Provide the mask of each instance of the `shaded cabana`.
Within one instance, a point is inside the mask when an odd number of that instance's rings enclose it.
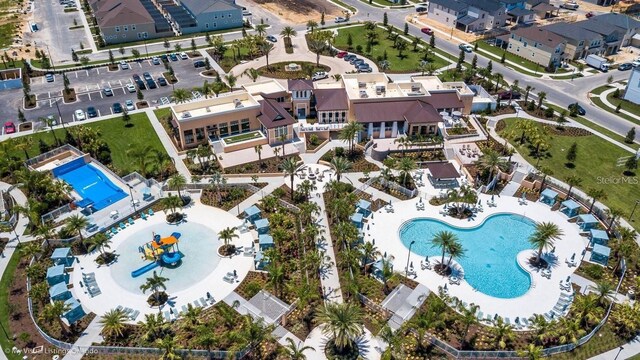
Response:
[[[557,192],[549,188],[546,188],[546,189],[542,191],[539,201],[545,204],[552,206],[556,203],[556,200],[558,196]]]
[[[269,223],[268,219],[260,218],[262,219],[259,219],[255,220],[254,224],[259,235],[260,234],[265,234],[270,231],[269,230]]]
[[[65,301],[65,305],[70,309],[62,315],[67,320],[69,324],[73,324],[82,319],[86,314],[84,310],[78,300],[72,297]]]
[[[363,214],[358,212],[354,213],[353,213],[350,219],[351,219],[352,224],[358,228],[359,229],[361,229],[363,225]]]
[[[254,262],[256,270],[264,270],[264,269],[268,264],[268,262],[261,251],[258,251],[254,259]]]
[[[368,216],[371,212],[371,202],[362,199],[358,201],[357,206],[357,212],[361,213],[364,217]]]
[[[68,289],[66,283],[62,282],[49,287],[49,295],[52,301],[64,301],[72,297],[71,293]]]
[[[252,206],[244,210],[243,212],[245,215],[245,219],[246,219],[253,224],[255,221],[261,218],[261,212],[259,208],[258,208],[254,205],[252,205]]]
[[[598,224],[598,220],[591,214],[581,214],[583,215],[579,215],[576,224],[583,230],[589,230],[596,227]]]
[[[57,248],[52,252],[51,258],[55,265],[63,265],[66,267],[70,267],[75,259],[71,252],[71,248],[66,247],[64,248]]]
[[[592,246],[596,244],[606,246],[608,243],[609,237],[606,231],[595,229],[590,229],[590,235],[589,233],[590,243]]]
[[[570,218],[577,216],[581,206],[576,202],[573,200],[569,199],[562,202],[559,210]]]
[[[260,234],[259,237],[259,249],[262,251],[272,247],[274,247],[274,241],[272,236],[268,234]]]
[[[590,261],[600,264],[604,266],[607,266],[610,254],[611,249],[609,247],[597,244],[595,244],[593,248],[592,253],[590,259]]]
[[[56,266],[52,266],[47,269],[47,283],[51,286],[60,283],[64,283],[65,285],[68,280],[68,277],[65,271],[65,265],[58,265]]]
[[[427,166],[429,172],[428,177],[430,182],[434,188],[453,188],[459,186],[458,179],[460,175],[454,166],[449,162],[442,162],[440,163],[432,163]]]

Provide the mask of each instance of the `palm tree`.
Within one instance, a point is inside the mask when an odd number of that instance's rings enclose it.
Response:
[[[232,91],[235,86],[237,81],[237,76],[236,76],[231,72],[229,72],[229,73],[224,76],[226,77],[224,77]]]
[[[254,322],[253,319],[250,315],[244,315],[244,325],[242,329],[242,335],[245,340],[253,347],[257,350],[257,358],[261,359],[264,358],[262,352],[262,344],[264,341],[272,338],[271,333],[275,328],[275,326],[265,326],[264,322],[261,318]]]
[[[32,259],[31,258],[36,256],[42,252],[42,250],[40,246],[41,245],[36,242],[29,242],[21,246],[19,251],[20,255],[28,259]]]
[[[186,89],[180,88],[173,90],[173,96],[176,102],[178,103],[182,103],[188,101],[191,97],[191,95]]]
[[[539,110],[541,107],[543,103],[547,96],[546,92],[539,92],[538,95],[538,102],[536,108]]]
[[[307,31],[308,29],[312,35],[313,34],[315,30],[318,26],[318,24],[317,22],[313,20],[309,20],[306,24]]]
[[[308,350],[316,351],[314,347],[308,346],[304,346],[302,342],[296,344],[294,340],[289,337],[286,338],[287,344],[283,348],[283,352],[287,355],[289,359],[294,360],[306,360],[307,358],[304,352]]]
[[[189,303],[187,306],[187,311],[183,314],[184,318],[191,326],[195,326],[200,324],[201,322],[200,317],[202,312],[202,308],[200,307],[195,307]]]
[[[72,233],[77,233],[80,239],[81,244],[84,240],[82,233],[82,229],[84,229],[90,224],[87,218],[78,214],[70,216],[67,220],[65,227],[66,230]]]
[[[162,339],[157,339],[155,344],[164,351],[160,358],[162,360],[177,360],[182,358],[175,352],[176,348],[174,337],[170,336],[167,336]]]
[[[444,269],[444,263],[445,253],[453,244],[458,242],[458,238],[453,232],[449,231],[438,231],[431,240],[432,246],[437,247],[442,249],[441,265]]]
[[[609,224],[607,226],[607,231],[611,232],[611,230],[615,224],[617,219],[624,214],[623,210],[620,209],[615,207],[610,207],[610,208],[606,210],[607,215],[609,216],[610,220]]]
[[[102,326],[101,334],[107,338],[120,338],[124,336],[126,329],[125,323],[128,319],[128,317],[123,310],[113,309],[102,315],[98,323]]]
[[[337,304],[339,303],[327,303],[317,309],[314,320],[318,323],[323,324],[322,332],[336,348],[341,353],[355,346],[354,342],[357,337],[362,335],[363,331],[363,317],[362,312],[359,306],[349,303]]]
[[[603,200],[607,198],[607,194],[604,190],[595,188],[589,188],[587,191],[587,195],[592,198],[592,202],[589,209],[589,213],[591,213],[595,204],[595,203],[598,199],[602,199]]]
[[[219,232],[218,235],[219,239],[223,240],[224,244],[224,245],[228,245],[235,238],[239,238],[239,237],[236,233],[236,228],[234,227],[227,227]]]
[[[350,169],[352,165],[350,161],[343,157],[333,157],[330,162],[330,164],[336,175],[337,182],[338,181],[340,181],[342,174],[346,172]]]
[[[270,52],[274,49],[274,45],[272,43],[268,42],[263,42],[265,43],[260,44],[259,48],[261,52],[266,58],[266,66],[268,70],[269,68],[269,56]]]
[[[151,342],[162,336],[166,328],[166,323],[164,317],[160,314],[145,314],[145,321],[139,321],[137,325],[143,328],[145,334],[144,337],[145,341]]]
[[[104,259],[108,258],[107,257],[107,253],[103,249],[110,249],[110,245],[111,241],[104,233],[99,233],[89,238],[86,241],[88,244],[87,250],[90,252],[97,250],[100,252],[100,257]]]
[[[280,33],[280,34],[283,38],[291,40],[289,39],[292,37],[293,37],[297,36],[297,32],[290,26],[285,26],[281,32]]]
[[[359,132],[364,131],[364,127],[361,123],[353,122],[348,122],[342,129],[339,134],[339,139],[341,140],[348,141],[349,145],[349,151],[353,153],[354,149],[354,140]]]
[[[390,260],[382,258],[381,263],[382,267],[380,272],[380,276],[383,283],[383,290],[385,294],[388,294],[390,290],[388,284],[388,282],[394,279],[396,275],[396,273],[394,272],[392,264]]]
[[[637,235],[635,231],[629,228],[625,227],[620,227],[618,231],[620,235],[619,239],[613,243],[615,254],[617,261],[612,273],[615,274],[621,265],[622,259],[626,258],[628,259],[632,257],[637,251],[637,246],[635,243],[635,239]]]
[[[578,344],[579,339],[587,332],[580,326],[580,320],[575,319],[573,318],[563,317],[559,319],[558,326],[558,331],[559,335],[558,340],[561,344],[569,344],[567,343]]]
[[[494,171],[498,172],[497,171],[501,169],[505,169],[508,165],[505,160],[501,158],[497,151],[491,149],[487,149],[482,156],[478,159],[477,165],[480,169],[489,171],[487,183],[491,183],[493,178]]]
[[[518,356],[530,360],[537,360],[542,359],[544,355],[542,349],[543,351],[543,346],[537,346],[534,344],[529,344],[527,348],[523,350],[518,350],[517,353]]]
[[[326,46],[325,42],[318,40],[313,39],[308,41],[308,46],[310,50],[316,54],[316,67],[319,67],[319,63],[320,55],[322,52],[326,47]]]
[[[462,317],[459,319],[463,326],[463,328],[460,335],[462,343],[466,343],[466,340],[468,333],[470,327],[478,323],[477,314],[476,316],[479,306],[472,303],[468,308],[460,304],[457,309],[461,313]]]
[[[465,250],[459,242],[454,242],[448,247],[447,251],[449,254],[449,258],[447,263],[447,267],[451,267],[451,261],[454,259],[458,259],[464,256],[464,255],[466,251]]]
[[[265,24],[258,24],[254,26],[254,30],[255,30],[259,37],[264,37],[266,34],[267,25]]]
[[[529,97],[530,93],[535,90],[535,87],[531,86],[532,85],[527,85],[525,88],[525,95],[524,100],[525,106],[527,102]]]
[[[560,237],[564,235],[563,231],[555,224],[551,222],[540,222],[536,224],[535,229],[531,236],[530,236],[528,240],[533,247],[538,250],[537,253],[535,263],[539,265],[542,253],[545,248],[552,247],[555,241],[560,239]]]
[[[170,189],[174,189],[177,190],[179,198],[182,199],[181,190],[187,183],[185,176],[180,173],[176,173],[168,179],[167,184]]]
[[[411,178],[411,171],[415,170],[417,167],[416,161],[409,157],[402,157],[396,164],[396,168],[400,173],[401,178],[402,176],[402,183],[405,188],[407,180]]]
[[[298,165],[294,157],[289,157],[283,161],[280,165],[280,167],[284,174],[289,176],[290,180],[291,200],[294,201],[294,179]]]
[[[140,285],[140,289],[142,290],[143,294],[148,290],[152,290],[152,296],[155,301],[155,305],[161,305],[161,300],[162,295],[166,289],[166,283],[170,279],[158,275],[156,271],[153,271],[152,276],[147,278],[144,284]],[[159,291],[161,288],[163,291]]]
[[[548,322],[544,316],[539,314],[536,314],[529,319],[531,325],[531,329],[535,334],[535,343],[539,345],[544,343],[549,336],[551,329],[555,322]]]
[[[70,310],[70,305],[62,301],[53,301],[53,302],[46,304],[42,310],[39,315],[39,319],[49,324],[53,324],[54,322],[58,322],[62,332],[66,334],[66,324],[62,320],[63,315]]]
[[[268,274],[268,278],[267,282],[273,287],[274,291],[277,296],[281,296],[282,292],[282,286],[284,283],[285,278],[285,274],[284,265],[278,264],[275,262],[268,264],[267,268]]]
[[[367,267],[373,260],[381,255],[381,254],[377,247],[373,243],[369,242],[365,242],[359,249],[362,256],[363,274],[364,276],[366,273]]]
[[[178,208],[182,207],[184,203],[183,202],[179,197],[174,195],[171,195],[161,200],[161,204],[164,208],[165,210],[169,209],[171,210],[171,214],[175,214],[177,209]]]
[[[263,151],[262,145],[259,144],[254,146],[254,150],[257,154],[259,159],[259,162],[261,162],[261,155],[262,149]]]
[[[567,198],[570,198],[572,188],[575,186],[579,186],[582,182],[582,179],[579,177],[575,175],[571,175],[565,178],[565,182],[569,185],[569,189],[567,194]]]
[[[499,317],[493,321],[493,327],[488,328],[492,334],[494,339],[495,345],[501,349],[505,349],[507,347],[508,343],[512,341],[516,336],[513,331],[512,325],[505,323],[501,317]]]
[[[241,74],[244,76],[250,77],[249,78],[253,81],[251,82],[256,82],[260,75],[260,73],[257,69],[253,68],[248,68]]]
[[[597,281],[595,286],[591,285],[588,287],[593,290],[597,296],[597,301],[600,305],[604,306],[608,304],[609,302],[614,301],[616,293],[615,288],[609,281],[602,280],[598,282]]]

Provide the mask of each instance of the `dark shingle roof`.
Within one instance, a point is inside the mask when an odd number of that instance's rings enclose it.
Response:
[[[443,162],[439,163],[431,163],[427,165],[427,167],[433,178],[440,179],[451,179],[456,178],[460,176],[458,172],[452,164],[448,162]]]
[[[228,1],[222,0],[181,0],[182,5],[188,9],[192,14],[197,15],[208,12],[226,11],[233,10],[241,9],[241,7],[235,4]]]
[[[313,83],[311,80],[299,79],[289,79],[287,82],[287,87],[289,91],[294,90],[313,90]]]
[[[454,11],[460,12],[465,10],[468,8],[468,4],[455,0],[432,0],[428,3],[431,4],[429,5],[434,4],[440,5],[445,8],[450,9]]]
[[[469,25],[478,20],[478,19],[479,18],[467,15],[466,15],[461,18],[458,19],[457,22],[458,23],[465,25]]]
[[[464,107],[462,100],[458,96],[457,91],[447,91],[445,92],[430,92],[431,96],[429,99],[429,103],[430,103],[437,109],[460,109]]]
[[[503,6],[500,2],[493,0],[459,0],[469,5],[491,13],[503,8]]]
[[[556,23],[542,27],[545,29],[565,38],[579,41],[584,40],[588,40],[596,38],[601,38],[601,35],[595,32],[581,28],[573,23]]]
[[[513,9],[508,11],[508,14],[511,15],[519,17],[520,16],[524,16],[529,15],[534,13],[532,10],[519,8],[515,8]]]
[[[600,34],[606,36],[610,35],[616,32],[621,30],[617,28],[609,24],[604,22],[591,20],[584,20],[580,21],[574,23],[575,25],[580,27]]]
[[[95,12],[96,18],[100,26],[106,26],[111,27],[115,26],[148,23],[153,23],[154,21],[152,17],[140,1],[136,0],[125,1],[121,0],[108,0],[94,3],[97,8]]]
[[[272,99],[265,99],[260,101],[261,107],[261,114],[257,118],[265,127],[269,129],[281,126],[292,125],[295,123],[295,119],[282,107],[280,103]]]
[[[541,28],[532,26],[532,27],[519,28],[511,32],[512,33],[523,38],[539,43],[543,44],[550,47],[555,47],[561,43],[564,42],[564,38],[548,30]]]
[[[314,93],[316,100],[316,111],[342,110],[347,110],[349,106],[346,90],[341,88],[337,89],[316,89]]]
[[[416,101],[404,114],[405,118],[410,124],[421,123],[437,123],[442,121],[442,118],[437,111],[431,104],[421,101]]]
[[[640,28],[640,22],[626,15],[621,14],[617,13],[606,13],[604,14],[595,16],[591,20],[603,22],[612,25],[622,28],[626,30],[637,28]]]
[[[403,121],[405,120],[411,123],[436,123],[443,120],[436,110],[433,105],[421,100],[401,100],[399,101],[392,101],[372,103],[372,102],[357,103],[353,105],[355,116],[357,122],[365,122]]]

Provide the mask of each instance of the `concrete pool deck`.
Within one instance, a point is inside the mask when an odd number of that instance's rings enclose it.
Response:
[[[145,314],[157,313],[159,308],[151,308],[146,301],[149,296],[149,292],[136,295],[122,288],[111,275],[111,268],[107,266],[99,266],[94,260],[98,254],[94,253],[77,257],[79,261],[75,265],[69,282],[75,285],[71,290],[75,298],[79,300],[85,309],[93,312],[99,316],[120,305],[140,312],[135,322],[143,319]],[[249,271],[253,269],[253,256],[236,255],[231,258],[220,258],[219,264],[210,273],[202,275],[198,282],[193,284],[185,289],[168,294],[176,309],[180,310],[182,306],[201,298],[205,298],[208,291],[214,298],[216,303],[222,300],[236,288]],[[212,235],[227,227],[242,225],[242,221],[226,211],[197,203],[181,211],[187,215],[187,221],[210,228]],[[137,220],[135,224],[127,227],[112,238],[111,249],[117,249],[125,241],[142,229],[154,224],[166,224],[164,212],[159,212],[145,220]],[[92,297],[88,294],[85,287],[79,287],[82,280],[82,273],[95,273],[95,279],[102,294]],[[231,243],[241,247],[253,245],[253,238],[249,232],[243,233],[236,231],[239,237]],[[237,281],[233,283],[225,282],[223,278],[227,272],[237,271]],[[220,243],[216,237],[211,245],[218,247]],[[162,310],[169,310],[167,306]]]
[[[431,270],[422,270],[419,263],[425,258],[415,253],[410,253],[409,262],[414,262],[414,268],[417,274],[415,280],[425,285],[437,294],[438,288],[447,285],[449,295],[454,296],[467,303],[478,305],[484,316],[497,314],[512,321],[517,317],[524,317],[528,318],[534,314],[544,314],[553,309],[561,294],[559,283],[577,269],[568,267],[564,260],[575,254],[578,263],[582,252],[587,244],[587,238],[581,236],[577,225],[568,222],[566,216],[558,211],[551,211],[549,206],[541,203],[527,201],[527,205],[519,205],[517,197],[495,197],[497,207],[487,207],[487,201],[492,197],[481,194],[484,211],[478,213],[473,220],[461,220],[439,214],[443,206],[433,207],[423,199],[424,210],[416,210],[416,204],[419,198],[393,203],[394,213],[389,213],[383,208],[376,212],[364,226],[365,232],[365,240],[370,242],[374,239],[379,251],[394,256],[394,270],[403,273],[407,263],[408,248],[401,241],[399,231],[404,222],[418,218],[429,218],[443,221],[453,226],[464,228],[476,227],[491,215],[502,213],[510,213],[524,216],[536,222],[548,221],[557,224],[564,233],[563,238],[555,243],[555,253],[557,260],[552,269],[550,279],[542,277],[541,273],[532,269],[521,260],[535,254],[534,250],[526,250],[517,254],[518,262],[531,276],[532,286],[524,295],[510,299],[502,299],[487,295],[474,289],[463,279],[459,285],[449,285],[448,278],[440,276]],[[431,263],[436,260],[432,256]]]

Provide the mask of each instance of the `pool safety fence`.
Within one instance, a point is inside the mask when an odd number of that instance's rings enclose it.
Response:
[[[381,185],[385,187],[387,187],[391,190],[393,190],[397,191],[401,193],[405,196],[409,198],[413,198],[414,197],[418,194],[418,190],[416,189],[412,190],[408,189],[397,183],[392,181],[388,181],[385,179],[378,177],[377,178],[373,178]]]
[[[61,146],[39,155],[35,157],[29,159],[25,161],[25,165],[30,168],[34,165],[42,162],[46,160],[54,157],[65,152],[71,152],[80,157],[84,156],[84,153],[75,147],[69,144],[66,144]]]

